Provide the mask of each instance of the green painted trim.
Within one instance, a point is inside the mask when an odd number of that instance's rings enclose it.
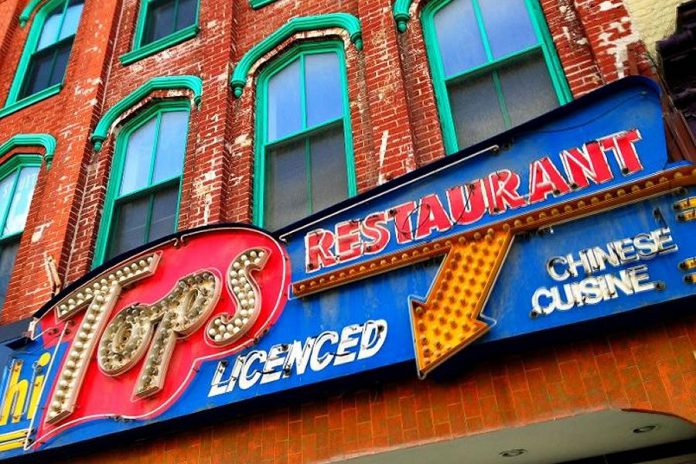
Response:
[[[250,6],[254,9],[258,9],[269,4],[273,3],[278,0],[249,0],[249,2]]]
[[[154,156],[157,140],[153,144],[150,162],[150,170],[148,180],[148,186],[136,191],[120,196],[119,191],[122,179],[128,141],[133,132],[139,128],[154,116],[158,118],[157,133],[159,129],[159,123],[161,119],[161,114],[171,111],[189,111],[189,125],[190,123],[190,107],[183,100],[171,100],[159,102],[126,123],[122,131],[118,134],[104,203],[103,212],[99,227],[92,267],[96,267],[104,262],[108,251],[108,247],[115,218],[114,214],[116,203],[122,199],[151,193],[160,187],[170,185],[176,177],[164,180],[155,185],[151,185],[154,166]],[[179,182],[179,197],[177,203],[177,217],[175,221],[175,228],[178,224],[178,214],[181,195],[181,187],[183,175],[183,166],[182,175],[178,176]],[[188,138],[188,126],[187,128],[186,141]]]
[[[90,139],[92,142],[96,151],[101,150],[102,145],[108,134],[110,128],[117,118],[127,110],[136,104],[149,94],[157,90],[183,88],[191,90],[194,95],[194,104],[199,107],[202,96],[202,81],[198,76],[185,75],[183,76],[165,76],[152,78],[132,92],[106,111],[98,123]]]
[[[407,25],[411,18],[409,11],[413,0],[396,0],[393,6],[392,13],[397,26],[397,30],[400,32],[405,32],[407,29]]]
[[[123,65],[127,65],[171,47],[196,37],[200,30],[197,24],[193,24],[177,31],[167,36],[150,43],[142,47],[134,49],[122,55],[118,58]]]
[[[541,6],[537,0],[526,0],[527,9],[532,13],[533,24],[538,37],[539,37],[543,53],[547,63],[551,63],[550,70],[551,79],[558,96],[561,104],[565,104],[573,101],[573,96],[566,78],[564,70],[559,58]]]
[[[1,118],[14,113],[24,108],[32,105],[59,93],[62,89],[63,85],[62,83],[58,83],[21,100],[15,102],[6,106],[0,110],[0,118]]]
[[[26,6],[22,11],[19,16],[19,23],[21,27],[25,26],[31,17],[31,16],[36,8],[42,0],[30,0]]]
[[[5,142],[0,147],[0,158],[10,151],[20,146],[33,147],[40,146],[44,148],[45,152],[43,159],[46,161],[47,168],[50,168],[54,156],[57,143],[55,138],[48,134],[17,134]],[[0,178],[2,178],[2,168],[6,165],[14,160],[18,156],[15,156],[6,163],[0,166]],[[18,155],[19,157],[26,156],[35,156],[33,155]],[[42,158],[37,155],[36,156],[39,160]]]
[[[561,105],[568,103],[573,99],[561,65],[555,50],[551,36],[546,25],[545,18],[537,0],[525,0],[525,4],[530,15],[537,39],[536,45],[496,59],[493,58],[488,42],[487,36],[477,1],[474,1],[474,11],[481,35],[488,62],[454,76],[446,76],[439,51],[436,32],[433,19],[435,14],[453,0],[434,0],[425,5],[421,14],[421,20],[428,59],[430,66],[439,118],[442,130],[444,147],[447,154],[452,154],[459,150],[455,127],[450,104],[447,83],[476,75],[486,71],[494,73],[496,68],[504,63],[508,63],[533,51],[541,49],[547,66],[554,90]],[[499,105],[504,105],[497,85],[499,101]],[[503,117],[507,120],[506,115],[507,111],[501,106]],[[407,0],[397,0],[404,4]],[[409,5],[412,0],[408,0]]]
[[[196,11],[196,17],[194,23],[157,40],[144,45],[142,42],[147,20],[148,6],[151,0],[142,0],[134,35],[132,50],[124,54],[119,57],[120,62],[124,65],[128,65],[141,59],[159,52],[165,49],[193,38],[197,35],[200,30],[199,25],[200,0],[197,2]]]
[[[39,10],[35,15],[32,25],[29,31],[26,43],[16,69],[15,75],[6,101],[0,117],[7,115],[57,93],[62,89],[62,82],[38,92],[19,101],[17,99],[20,93],[31,57],[36,49],[47,14],[56,6],[61,3],[65,3],[67,9],[67,0],[51,0],[41,6]],[[41,0],[30,2],[22,13],[23,14],[31,7],[29,15]]]
[[[351,41],[358,50],[362,50],[362,35],[360,21],[353,15],[346,13],[333,13],[324,15],[297,17],[293,18],[253,47],[244,55],[235,68],[231,80],[231,84],[235,97],[240,98],[246,85],[251,66],[272,49],[297,32],[333,28],[337,27],[345,30],[349,33]]]
[[[336,124],[340,121],[343,126],[348,193],[349,197],[357,195],[357,183],[354,158],[353,142],[350,115],[350,108],[344,46],[342,42],[334,41],[310,42],[299,45],[283,55],[260,74],[257,85],[257,97],[255,119],[255,153],[253,194],[254,198],[253,223],[262,228],[265,197],[265,153],[268,148],[276,144],[286,142],[296,137],[307,136],[330,125]],[[305,127],[299,131],[268,143],[267,124],[268,81],[275,75],[296,59],[304,59],[305,55],[325,52],[334,52],[338,55],[341,74],[343,113],[342,117],[307,128]],[[306,113],[303,105],[303,126],[306,126]]]
[[[26,166],[29,167],[39,167],[41,164],[41,156],[29,154],[17,154],[5,162],[0,165],[0,180],[4,179],[8,175],[17,168]]]

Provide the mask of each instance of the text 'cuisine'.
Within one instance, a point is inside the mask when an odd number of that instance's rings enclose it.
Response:
[[[393,239],[400,245],[427,238],[436,233],[448,232],[456,225],[470,225],[478,223],[487,215],[494,216],[543,202],[551,196],[560,197],[599,184],[611,181],[619,174],[626,176],[643,170],[635,145],[642,137],[636,128],[603,137],[579,147],[563,150],[556,161],[547,156],[532,161],[529,165],[527,176],[529,180],[526,192],[522,190],[521,175],[508,169],[500,169],[481,178],[449,188],[442,194],[432,192],[416,200],[406,202],[382,211],[374,212],[362,218],[337,223],[333,230],[317,229],[308,232],[305,237],[305,265],[308,273],[383,251]],[[610,163],[610,154],[617,163]]]

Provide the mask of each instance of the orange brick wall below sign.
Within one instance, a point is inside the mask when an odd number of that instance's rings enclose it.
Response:
[[[696,315],[655,325],[642,324],[623,331],[605,331],[594,337],[518,350],[513,354],[488,355],[470,364],[456,366],[460,373],[447,380],[417,380],[415,373],[357,388],[346,388],[280,407],[250,414],[234,413],[234,419],[141,442],[125,447],[115,445],[111,450],[72,457],[60,462],[67,463],[240,463],[268,464],[325,462],[397,448],[456,438],[606,409],[631,409],[672,414],[696,423]]]

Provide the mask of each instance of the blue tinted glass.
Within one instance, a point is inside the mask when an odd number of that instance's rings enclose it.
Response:
[[[20,172],[8,214],[2,234],[4,236],[20,232],[24,229],[39,169],[38,167],[24,167]]]
[[[488,74],[465,79],[460,82],[449,83],[448,87],[452,116],[454,120],[459,149],[464,148],[481,141],[505,130],[505,123],[498,103],[498,99],[492,75]]]
[[[307,176],[305,163],[306,159],[306,140],[302,140],[283,143],[266,151],[265,201],[264,206],[264,228],[271,230],[275,230],[307,215]]]
[[[307,126],[311,127],[342,116],[343,112],[341,74],[338,55],[334,53],[324,53],[320,54],[313,54],[305,56],[305,79],[307,114]]]
[[[19,238],[6,242],[0,247],[0,308],[4,303],[9,283],[19,245]]]
[[[198,4],[197,0],[180,0],[178,5],[177,22],[176,26],[178,30],[195,23]]]
[[[9,207],[11,202],[11,198],[12,188],[16,178],[17,173],[15,172],[3,178],[0,182],[0,217],[4,217],[6,211]]]
[[[516,60],[508,65],[500,68],[499,73],[502,90],[509,115],[513,126],[520,124],[549,111],[557,107],[559,102],[553,87],[545,61],[542,55],[540,53],[528,55],[522,60]]]
[[[116,220],[110,243],[110,251],[107,257],[112,257],[134,248],[146,242],[146,227],[148,208],[150,198],[147,196],[125,202],[117,207],[115,211]]]
[[[268,96],[267,119],[268,141],[272,141],[298,131],[302,129],[302,118],[300,76],[300,62],[298,58],[272,77],[268,84]]]
[[[148,184],[149,171],[153,148],[156,122],[156,116],[130,134],[128,141],[120,189],[120,195],[124,195],[142,188],[146,187]]]
[[[469,69],[485,63],[487,60],[478,25],[475,16],[471,0],[454,0],[436,13],[434,17],[434,22],[440,54],[446,77],[459,74]]]
[[[62,11],[65,3],[59,5],[46,16],[36,50],[40,50],[56,42],[62,18]]]
[[[535,45],[537,40],[530,16],[524,0],[478,0],[483,18],[493,57],[498,58]]]
[[[176,112],[166,112],[162,114],[157,147],[153,177],[151,184],[155,184],[168,179],[181,175],[182,171],[186,148],[186,142],[188,122],[188,111],[178,111]]]
[[[348,191],[345,147],[342,123],[313,135],[310,140],[311,169],[310,167],[312,203],[313,212],[319,211],[347,198]]]
[[[176,228],[177,208],[179,189],[179,184],[157,191],[153,197],[150,227],[148,241],[152,241],[175,232]]]
[[[66,12],[62,28],[60,33],[59,40],[75,34],[77,30],[83,8],[83,1],[73,1],[72,0],[69,5]]]

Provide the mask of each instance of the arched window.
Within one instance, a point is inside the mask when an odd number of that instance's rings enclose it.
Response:
[[[448,154],[471,145],[542,114],[570,100],[570,95],[540,8],[536,0],[435,0],[426,5],[421,16],[446,149]]]
[[[21,102],[30,103],[54,94],[59,91],[64,79],[72,47],[82,12],[84,0],[53,0],[44,5],[35,16],[5,107]]]
[[[152,107],[125,125],[117,136],[114,157],[95,256],[95,264],[100,264],[104,261],[134,248],[177,231],[178,210],[188,130],[189,111],[187,102],[165,102]]]
[[[257,133],[255,185],[255,223],[268,229],[274,230],[336,203],[356,193],[345,64],[342,44],[338,43],[305,44],[295,48],[271,66],[260,76],[257,94]]]
[[[20,155],[14,156],[7,162],[0,166],[0,308],[4,303],[9,283],[21,237],[26,221],[34,189],[38,175],[41,158],[37,155]]]

